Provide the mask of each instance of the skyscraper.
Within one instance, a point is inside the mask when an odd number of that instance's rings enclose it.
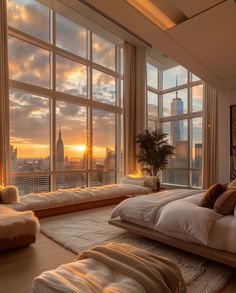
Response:
[[[183,130],[184,126],[183,124],[183,120],[179,120],[177,121],[173,121],[171,122],[170,137],[170,142],[172,145],[176,145],[176,142],[182,140],[183,138]],[[174,116],[183,114],[184,110],[184,105],[182,100],[178,97],[178,93],[176,90],[176,97],[174,98],[173,99],[171,103],[171,116]],[[177,83],[177,76],[176,79],[176,88],[178,84]]]
[[[64,145],[61,134],[61,128],[59,128],[59,136],[57,142],[56,156],[56,160],[57,170],[63,170],[64,168]]]

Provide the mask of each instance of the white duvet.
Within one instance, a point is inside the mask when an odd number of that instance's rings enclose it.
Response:
[[[134,279],[122,274],[115,270],[113,270],[107,266],[91,258],[63,265],[54,270],[45,272],[36,278],[34,280],[32,290],[33,293],[53,293],[57,292],[70,293],[92,293],[96,292],[107,293],[146,293],[145,288],[136,281]],[[86,282],[84,276],[88,276]]]
[[[19,203],[10,205],[8,206],[16,210],[33,210],[35,211],[58,207],[72,205],[87,202],[112,198],[123,196],[131,197],[142,194],[146,194],[151,192],[151,188],[146,187],[142,186],[138,186],[129,184],[114,184],[112,185],[107,185],[99,187],[93,187],[85,189],[76,188],[68,189],[61,189],[56,191],[41,193],[34,194],[30,194],[20,197],[21,201]]]
[[[194,194],[199,193],[199,191],[187,189],[171,189],[173,190],[168,190],[161,192],[141,196],[130,199],[127,199],[123,201],[112,211],[111,218],[119,217],[123,220],[140,225],[146,227],[150,228],[154,228],[154,227],[158,220],[161,213],[162,208],[169,203],[175,200],[187,197]]]
[[[110,218],[120,217],[122,220],[146,227],[171,237],[207,246],[213,248],[233,253],[236,253],[236,218],[233,214],[228,216],[223,216],[208,208],[199,207],[199,204],[204,193],[203,191],[178,189],[179,190],[169,190],[151,195],[143,196],[139,196],[138,198],[128,199],[120,203],[113,211]]]

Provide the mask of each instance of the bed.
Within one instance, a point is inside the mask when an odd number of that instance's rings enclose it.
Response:
[[[121,203],[113,210],[109,224],[125,229],[161,242],[196,254],[231,266],[236,268],[236,218],[234,215],[222,216],[211,209],[199,207],[199,204],[205,191],[182,189],[177,190],[168,190],[163,192],[126,200]]]
[[[56,215],[99,207],[108,205],[117,204],[129,197],[151,193],[152,189],[148,187],[138,185],[126,184],[113,184],[99,187],[93,187],[84,189],[78,188],[64,189],[60,189],[56,191],[40,193],[30,194],[20,197],[20,201],[18,203],[7,205],[15,210],[21,211],[32,210],[38,218],[43,218]]]
[[[180,270],[174,262],[168,259],[129,245],[121,243],[109,243],[105,245],[96,246],[89,250],[83,251],[75,262],[63,265],[51,271],[46,271],[34,279],[32,289],[32,293],[73,292],[81,293],[88,292],[103,292],[142,293],[152,292],[175,293],[182,293],[186,292],[185,284]]]

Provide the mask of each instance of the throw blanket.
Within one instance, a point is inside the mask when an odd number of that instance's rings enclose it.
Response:
[[[92,258],[118,271],[131,277],[141,284],[146,290],[146,291],[151,293],[158,292],[164,293],[177,292],[185,292],[185,284],[179,268],[170,260],[166,258],[158,256],[127,244],[109,243],[103,246],[95,246],[93,249],[82,252],[78,259]]]
[[[110,243],[103,246],[95,246],[93,249],[85,251],[78,256],[79,261],[64,265],[52,271],[45,272],[35,279],[33,285],[33,292],[38,293],[65,292],[70,293],[74,292],[78,293],[98,292],[121,293],[154,293],[158,292],[163,293],[182,293],[186,292],[184,281],[178,267],[169,259],[157,256],[145,251],[126,244]]]

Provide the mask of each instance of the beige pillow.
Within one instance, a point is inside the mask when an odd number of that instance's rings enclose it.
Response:
[[[218,213],[222,214],[223,215],[227,215],[233,213],[234,209],[236,205],[236,189],[228,189],[217,199],[214,205],[214,210]]]
[[[236,179],[235,179],[228,185],[228,189],[236,189]]]

